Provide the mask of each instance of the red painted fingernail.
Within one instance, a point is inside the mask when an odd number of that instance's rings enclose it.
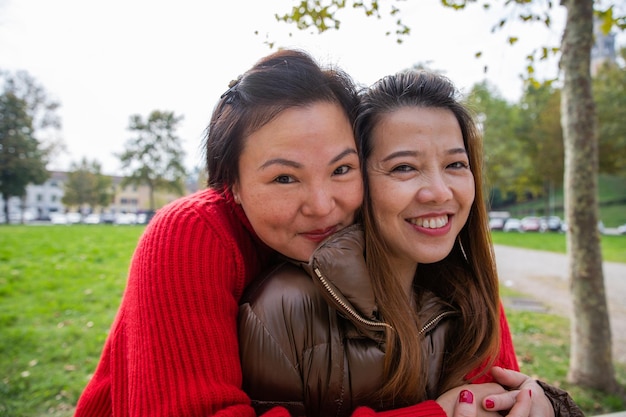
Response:
[[[468,390],[462,390],[460,393],[459,398],[459,402],[471,404],[473,403],[474,397],[472,392]]]
[[[489,399],[488,399],[486,400],[485,401],[485,406],[487,409],[491,409],[495,407],[495,402],[493,400]]]

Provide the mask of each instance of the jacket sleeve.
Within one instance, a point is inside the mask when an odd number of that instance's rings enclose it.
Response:
[[[241,371],[238,352],[237,323],[238,301],[246,284],[246,262],[258,263],[248,238],[235,239],[226,232],[227,226],[208,221],[205,214],[188,207],[180,207],[159,213],[147,227],[134,253],[123,298],[96,372],[79,400],[75,416],[165,417],[178,416],[194,416],[251,417],[255,415],[249,399],[241,388]],[[265,413],[267,417],[285,417],[289,415],[284,408],[275,408]]]
[[[550,385],[541,381],[536,381],[541,387],[543,389],[546,396],[554,408],[555,417],[584,417],[584,414],[577,404],[572,399],[568,392]]]

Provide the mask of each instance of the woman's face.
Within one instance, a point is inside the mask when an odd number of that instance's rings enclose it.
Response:
[[[265,243],[282,254],[298,260],[306,261],[320,242],[335,232],[353,223],[356,211],[362,202],[363,189],[357,152],[351,124],[340,106],[334,103],[318,102],[305,107],[291,108],[283,111],[278,116],[246,138],[239,163],[239,181],[232,187],[236,202],[241,204],[253,228]]]
[[[475,191],[474,180],[459,124],[451,111],[446,109],[410,107],[404,107],[384,115],[373,130],[373,151],[367,164],[373,211],[377,223],[390,249],[392,258],[400,268],[414,269],[416,264],[437,262],[446,257],[452,249],[456,238],[468,218]]]

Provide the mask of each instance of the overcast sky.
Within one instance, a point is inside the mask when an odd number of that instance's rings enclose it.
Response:
[[[130,134],[127,130],[130,116],[137,113],[145,117],[153,110],[171,111],[185,117],[178,131],[187,154],[186,165],[190,168],[201,165],[200,142],[214,105],[230,80],[247,70],[256,60],[271,52],[266,41],[275,41],[276,45],[308,49],[321,63],[341,66],[360,84],[368,85],[385,75],[423,63],[446,74],[464,91],[486,78],[509,100],[517,100],[522,92],[520,77],[525,64],[524,57],[537,47],[560,44],[564,10],[558,7],[554,13],[551,31],[539,26],[512,25],[494,34],[491,29],[503,15],[499,11],[484,12],[479,6],[460,12],[442,8],[440,0],[398,1],[404,22],[411,27],[411,34],[401,45],[384,33],[395,28],[392,19],[365,18],[361,11],[347,10],[338,15],[342,20],[342,29],[320,35],[313,30],[303,31],[275,20],[274,14],[288,12],[296,0],[261,1],[257,0],[112,0],[106,1],[78,0],[0,0],[0,70],[27,70],[61,106],[62,135],[69,154],[52,162],[50,169],[68,169],[70,163],[85,157],[102,162],[105,174],[119,173],[119,163],[113,152],[121,152]],[[543,65],[539,70],[547,77],[555,76],[555,65]],[[507,46],[505,38],[512,35],[522,39],[515,47]],[[474,58],[477,51],[483,51],[482,59]]]

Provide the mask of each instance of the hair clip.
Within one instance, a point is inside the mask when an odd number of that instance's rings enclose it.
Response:
[[[242,77],[240,75],[236,80],[232,80],[228,85],[229,87],[227,91],[223,93],[220,97],[220,99],[222,99],[226,98],[226,104],[231,104],[234,100],[237,94],[237,87]]]

